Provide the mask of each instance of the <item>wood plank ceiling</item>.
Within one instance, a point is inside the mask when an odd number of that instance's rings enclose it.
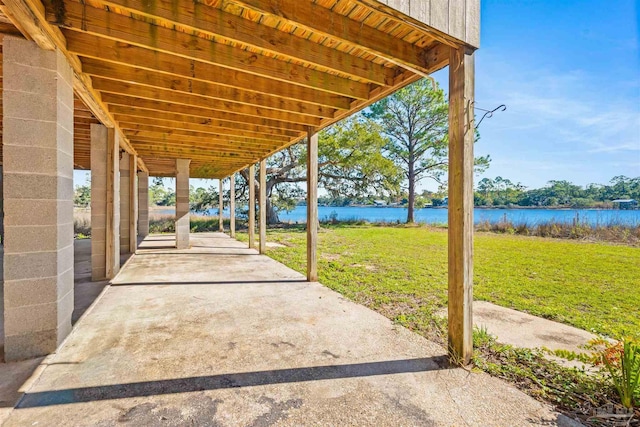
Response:
[[[117,124],[148,168],[152,176],[172,176],[175,171],[175,158],[190,158],[192,177],[222,178],[304,138],[308,130],[320,130],[408,84],[447,65],[449,48],[457,43],[445,35],[390,16],[357,0],[200,0],[47,0],[45,4],[47,22],[61,29],[68,51],[80,59],[83,73],[91,77],[91,83]],[[76,103],[76,165],[82,168],[89,168],[89,124],[97,120],[78,99]]]

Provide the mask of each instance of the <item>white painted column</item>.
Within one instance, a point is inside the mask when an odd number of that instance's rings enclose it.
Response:
[[[249,248],[254,248],[255,244],[255,165],[251,165],[249,168],[249,190],[248,213],[248,228]]]
[[[473,208],[474,203],[473,188],[474,158],[473,149],[475,133],[473,108],[474,94],[474,56],[464,54],[464,49],[451,49],[449,71],[449,171],[448,194],[448,345],[450,355],[461,363],[469,364],[473,355],[473,324],[472,313],[473,291]]]
[[[223,211],[224,207],[223,198],[223,181],[221,178],[219,181],[219,230],[220,232],[224,232]]]
[[[74,306],[73,188],[73,73],[62,52],[41,50],[33,41],[6,36],[3,41],[3,180],[5,225],[4,246],[4,356],[6,362],[42,356],[53,352],[71,330],[71,318]]]
[[[259,170],[259,252],[263,255],[266,251],[266,160],[264,159],[260,161]]]
[[[188,249],[190,246],[189,238],[190,226],[189,201],[189,171],[190,159],[176,159],[176,220],[175,224],[176,242],[177,249]]]
[[[235,226],[235,173],[230,176],[230,205],[229,203],[230,209],[230,237],[235,238],[236,231]]]
[[[138,234],[141,239],[149,235],[149,176],[148,172],[140,171],[138,174]]]
[[[119,270],[120,264],[120,237],[119,168],[119,142],[116,132],[100,124],[91,124],[91,223],[92,227],[91,246],[91,258],[92,280],[96,281],[113,278]]]
[[[318,134],[310,130],[307,137],[307,235],[307,277],[308,281],[318,281],[317,260],[317,246],[318,224]]]

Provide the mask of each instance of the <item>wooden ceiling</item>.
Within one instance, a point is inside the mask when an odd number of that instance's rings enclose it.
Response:
[[[120,129],[129,150],[138,154],[153,176],[174,176],[176,158],[190,158],[192,177],[222,178],[304,138],[309,130],[317,131],[359,110],[410,83],[447,65],[450,47],[458,43],[445,35],[390,16],[358,0],[116,0],[47,0],[42,13],[47,25],[60,30],[43,29],[61,37],[69,58],[79,61],[75,68],[88,92],[95,93],[95,105],[106,107],[106,117]],[[76,165],[82,168],[89,168],[89,123],[98,121],[79,99],[76,103]],[[16,5],[39,4],[38,0],[5,0],[0,7],[20,29],[31,24],[20,21]]]

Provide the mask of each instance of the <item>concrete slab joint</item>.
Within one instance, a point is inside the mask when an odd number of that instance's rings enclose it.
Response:
[[[190,159],[176,159],[176,218],[175,222],[176,244],[176,249],[187,249],[190,247],[189,238],[190,227],[189,204],[189,171]]]
[[[5,360],[12,361],[45,355],[54,351],[71,330],[71,317],[74,303],[73,234],[73,71],[60,51],[43,51],[34,42],[7,36],[3,42],[3,179],[5,226],[4,254]]]

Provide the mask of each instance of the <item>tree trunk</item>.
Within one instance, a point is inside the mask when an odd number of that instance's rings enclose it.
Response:
[[[414,223],[414,215],[415,193],[415,175],[414,162],[410,161],[408,165],[408,204],[407,223]]]
[[[272,204],[269,195],[266,199],[267,224],[272,225],[280,223],[279,217],[277,212],[275,208],[274,208]]]

